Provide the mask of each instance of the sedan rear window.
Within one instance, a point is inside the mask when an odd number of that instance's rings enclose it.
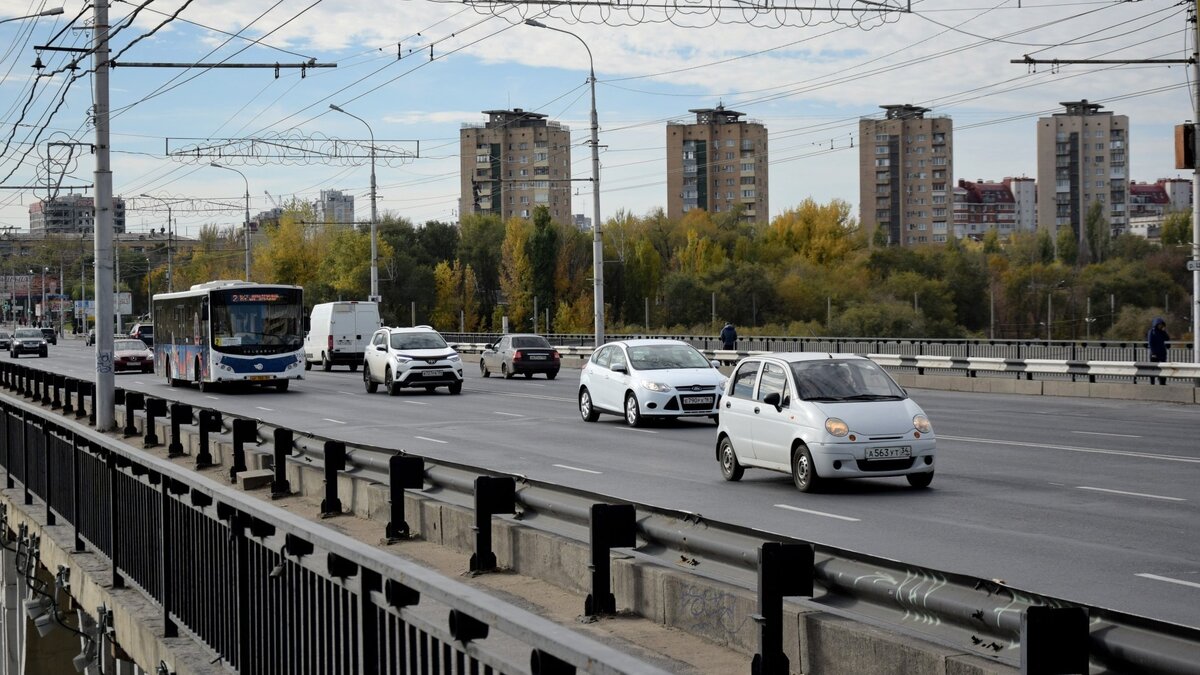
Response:
[[[694,348],[688,345],[672,345],[654,345],[630,347],[628,351],[631,364],[636,370],[652,370],[686,368],[712,368],[708,360]]]
[[[551,346],[545,338],[538,336],[528,336],[524,337],[512,337],[512,346],[515,348],[550,348]]]
[[[806,400],[829,401],[839,401],[900,400],[906,398],[905,394],[884,370],[872,361],[863,359],[845,360],[831,359],[795,362],[791,364],[799,397]]]
[[[447,344],[440,334],[433,332],[425,332],[421,333],[395,333],[390,336],[390,345],[392,349],[401,350],[430,349],[438,349],[447,348]]]

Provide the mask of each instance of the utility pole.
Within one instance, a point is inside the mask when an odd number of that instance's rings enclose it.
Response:
[[[94,107],[96,168],[94,173],[96,218],[94,230],[96,314],[96,332],[95,351],[96,379],[94,401],[97,430],[108,431],[114,429],[115,409],[113,354],[113,231],[112,176],[110,159],[109,50],[108,0],[96,0],[94,4],[93,51],[94,75]]]

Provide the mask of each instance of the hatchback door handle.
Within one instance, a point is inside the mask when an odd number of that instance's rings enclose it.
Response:
[[[754,409],[754,413],[757,414],[759,414],[760,410],[760,408],[756,406]]]
[[[731,408],[731,403],[727,401],[725,404],[725,406],[727,409]]]

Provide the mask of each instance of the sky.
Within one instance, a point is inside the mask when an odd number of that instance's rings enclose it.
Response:
[[[368,143],[368,125],[381,152],[377,172],[379,211],[423,222],[458,220],[460,128],[487,121],[481,111],[519,108],[544,114],[571,129],[573,178],[590,178],[588,53],[594,58],[601,166],[601,214],[606,220],[621,212],[641,216],[666,206],[666,123],[694,121],[689,110],[723,105],[768,128],[771,217],[807,200],[858,202],[858,119],[881,116],[880,105],[910,103],[954,119],[954,178],[972,180],[1036,175],[1036,119],[1061,110],[1060,102],[1087,99],[1130,119],[1130,177],[1140,182],[1191,174],[1174,169],[1173,126],[1193,118],[1192,67],[1176,64],[1013,64],[1014,59],[1178,60],[1190,57],[1187,2],[1078,0],[759,0],[769,11],[752,12],[732,0],[681,0],[670,16],[643,0],[608,7],[555,4],[353,0],[125,0],[110,5],[114,67],[110,79],[113,192],[127,200],[127,232],[163,227],[169,202],[178,233],[194,237],[204,224],[241,225],[247,190],[252,215],[293,199],[313,201],[324,188],[353,193],[359,221],[369,219],[370,163],[351,159],[218,159],[245,175],[208,166],[216,157],[184,159],[170,152],[193,146],[217,151],[252,139],[320,151]],[[77,0],[0,0],[0,21],[62,6],[63,15],[0,23],[0,230],[28,231],[28,206],[47,195],[48,189],[92,195],[94,83],[87,54],[75,71],[65,69],[81,52],[35,50],[36,46],[88,47],[93,11]],[[592,214],[590,184],[573,182],[573,213]],[[575,35],[524,25],[526,17]],[[270,67],[184,68],[196,63]],[[35,57],[48,66],[36,78]],[[363,119],[332,111],[331,103]],[[306,63],[337,67],[293,68]]]

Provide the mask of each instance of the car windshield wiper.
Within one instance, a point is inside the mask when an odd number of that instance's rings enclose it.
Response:
[[[840,399],[846,401],[869,401],[892,400],[902,400],[902,397],[894,395],[870,394],[861,394],[857,395],[849,396]]]
[[[813,396],[802,399],[806,401],[819,402],[839,402],[845,400],[841,397],[827,396]]]

